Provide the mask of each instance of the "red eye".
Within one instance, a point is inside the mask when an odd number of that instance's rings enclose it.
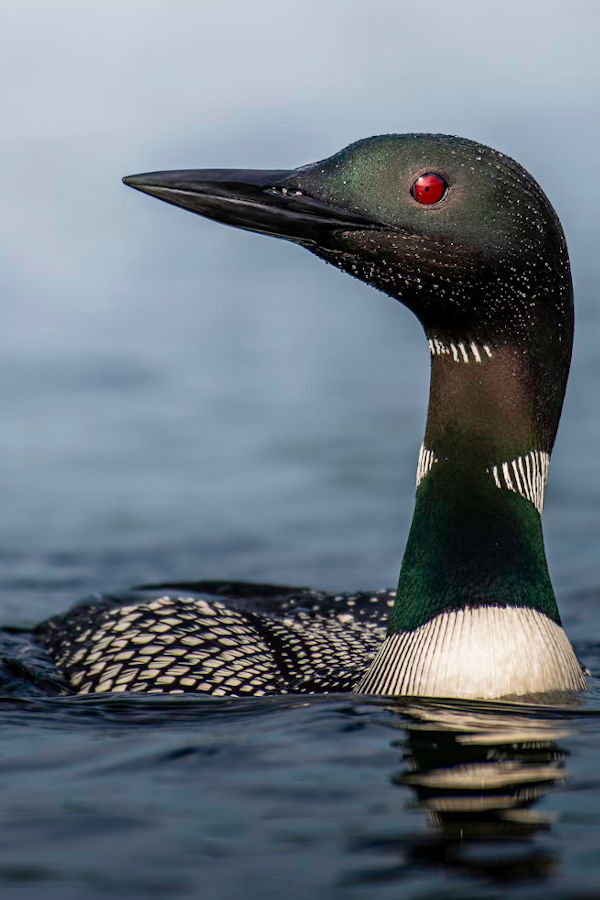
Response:
[[[416,201],[421,204],[429,205],[439,202],[445,194],[446,190],[446,185],[443,179],[439,176],[433,173],[426,173],[419,177],[412,186],[411,192]]]

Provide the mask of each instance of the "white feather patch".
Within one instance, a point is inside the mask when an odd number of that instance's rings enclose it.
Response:
[[[488,344],[479,345],[473,341],[452,342],[448,343],[437,338],[428,338],[428,345],[432,356],[441,356],[446,355],[451,356],[454,362],[470,364],[470,362],[481,363],[484,352],[490,359],[493,354]]]
[[[387,636],[369,669],[354,689],[356,693],[390,696],[406,695],[481,699],[586,690],[586,683],[580,666],[564,630],[545,615],[531,608],[485,606],[442,613],[416,629]]]
[[[418,487],[421,481],[431,470],[434,464],[437,460],[433,451],[428,449],[422,444],[419,451],[418,465],[416,479],[416,486]]]
[[[544,497],[548,474],[550,459],[549,453],[542,451],[532,450],[524,456],[493,466],[491,470],[496,486],[501,489],[505,487],[522,495],[532,503],[541,515],[544,503]]]

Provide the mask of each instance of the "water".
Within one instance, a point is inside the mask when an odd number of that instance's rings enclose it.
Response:
[[[416,458],[424,423],[429,361],[419,327],[399,305],[325,266],[297,248],[203,222],[121,187],[123,173],[181,166],[294,166],[329,154],[355,138],[386,131],[445,130],[488,142],[521,160],[539,179],[561,215],[573,260],[577,303],[577,335],[570,387],[552,467],[544,519],[550,565],[567,631],[585,665],[600,674],[600,485],[597,476],[599,362],[596,150],[600,133],[596,3],[535,2],[516,5],[456,2],[450,22],[444,2],[306,2],[293,16],[278,2],[190,4],[182,17],[167,0],[92,4],[53,0],[5,0],[0,43],[3,184],[1,193],[0,470],[0,615],[4,625],[0,679],[0,890],[10,898],[178,897],[342,898],[597,897],[598,889],[600,702],[598,678],[579,707],[521,709],[499,704],[380,702],[344,697],[226,701],[197,698],[58,697],[52,673],[20,630],[92,593],[156,581],[240,578],[344,590],[393,585],[412,512]]]
[[[23,699],[1,700],[4,822],[1,827],[0,879],[9,896],[254,897],[277,898],[286,892],[295,897],[506,897],[597,897],[597,765],[592,751],[600,730],[597,692],[583,709],[567,710],[490,704],[363,701],[341,697],[228,700],[172,697]]]

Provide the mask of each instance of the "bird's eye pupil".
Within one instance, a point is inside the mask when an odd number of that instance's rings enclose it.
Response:
[[[413,184],[411,190],[411,194],[416,201],[421,204],[431,205],[439,202],[446,194],[447,185],[441,176],[434,173],[427,173],[420,176]]]

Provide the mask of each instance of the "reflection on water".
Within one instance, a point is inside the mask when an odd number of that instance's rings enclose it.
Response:
[[[1,794],[5,815],[0,823],[0,891],[14,888],[12,872],[26,871],[33,854],[42,874],[29,876],[33,882],[52,876],[66,900],[96,896],[94,885],[103,884],[112,897],[178,896],[238,900],[241,885],[262,900],[281,900],[282,896],[354,900],[504,898],[538,900],[542,889],[547,900],[595,898],[598,778],[582,757],[598,747],[600,704],[587,699],[581,708],[400,698],[396,702],[353,696],[294,696],[238,699],[148,695],[61,696],[25,633],[0,633],[4,668],[0,669],[0,712]],[[26,900],[44,897],[45,883]]]
[[[397,707],[404,720],[398,724],[407,734],[392,744],[402,752],[403,765],[391,775],[391,784],[409,788],[413,798],[408,807],[424,812],[431,834],[387,840],[363,841],[354,849],[383,852],[385,856],[385,880],[406,876],[407,868],[436,868],[497,884],[546,880],[558,868],[558,852],[531,840],[539,832],[550,830],[558,815],[538,807],[539,801],[550,791],[564,784],[568,778],[565,753],[559,742],[569,734],[562,721],[544,717],[544,708],[502,704],[448,704],[422,701]],[[379,881],[384,872],[362,871],[358,881]],[[389,856],[402,858],[396,870],[389,868]]]

